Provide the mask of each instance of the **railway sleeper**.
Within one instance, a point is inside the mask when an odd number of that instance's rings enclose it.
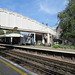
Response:
[[[26,61],[24,61],[20,59],[18,59],[12,56],[8,55],[9,56],[13,58],[15,59],[13,60],[17,60],[24,63],[29,63],[27,64],[33,65],[43,71],[48,73],[48,75],[53,75],[51,74],[56,75],[54,74],[59,75],[63,75],[63,74],[50,70],[44,68],[33,64]],[[6,53],[6,55],[7,55],[7,54]]]
[[[55,64],[57,63],[57,64],[61,65],[72,68],[75,68],[75,65],[69,63],[67,64],[64,62],[62,63],[58,61],[52,60],[54,59],[48,60],[50,59],[45,59],[43,56],[41,59],[47,61],[51,63],[51,62]],[[37,57],[39,60],[40,58],[38,55],[38,57],[34,55],[33,56],[29,54],[17,52],[18,53],[19,53],[23,55],[27,55],[34,58]],[[14,52],[13,50],[12,52]]]
[[[67,69],[68,72],[74,73],[75,75],[75,70],[71,70]],[[53,68],[58,68],[59,69],[61,67],[57,67],[57,65],[52,65],[55,67]],[[65,72],[67,70],[64,68],[62,68]],[[47,64],[43,64],[46,65],[47,65]],[[50,65],[48,65],[48,66],[49,66]]]

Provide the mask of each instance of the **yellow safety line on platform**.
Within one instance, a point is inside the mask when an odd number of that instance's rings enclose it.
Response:
[[[2,59],[0,59],[0,61],[1,61],[13,69],[22,75],[27,75],[27,74],[15,67],[10,64]]]

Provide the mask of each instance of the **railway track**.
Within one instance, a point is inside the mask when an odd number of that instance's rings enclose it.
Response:
[[[0,53],[4,54],[5,58],[7,56],[10,58],[8,59],[12,58],[12,60],[16,61],[24,65],[21,66],[27,65],[35,69],[37,69],[37,72],[38,70],[42,72],[40,75],[64,75],[60,73],[53,70],[47,69],[41,66],[34,64],[33,63],[28,61],[28,60],[18,57],[14,55],[3,52]]]
[[[16,60],[24,65],[25,64],[26,66],[26,64],[31,66],[35,68],[36,66],[37,70],[43,71],[41,72],[45,73],[43,74],[42,75],[46,74],[44,75],[75,75],[75,65],[70,63],[63,62],[55,60],[42,57],[30,54],[18,52],[19,51],[7,50],[9,51],[5,50],[6,51],[2,51],[0,52],[6,56],[8,56],[14,58],[14,60]]]

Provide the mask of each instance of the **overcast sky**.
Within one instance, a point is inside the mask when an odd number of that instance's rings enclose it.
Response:
[[[55,25],[57,22],[57,16],[58,12],[59,12],[65,9],[66,6],[68,2],[67,0],[0,0],[0,8],[2,8],[15,12],[23,15],[33,19],[40,22],[40,23],[44,22],[45,26],[47,22],[49,26],[52,27],[56,27],[56,25]]]

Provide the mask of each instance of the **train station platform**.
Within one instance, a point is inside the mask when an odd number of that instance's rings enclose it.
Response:
[[[73,49],[57,49],[49,47],[43,46],[30,46],[18,45],[12,45],[4,44],[0,44],[0,46],[4,46],[9,47],[7,46],[12,47],[23,48],[36,50],[35,49],[37,50],[48,51],[61,53],[62,53],[75,54],[75,50]]]
[[[32,74],[31,72],[31,74],[26,72],[26,71],[23,70],[20,66],[18,67],[19,66],[15,63],[14,63],[11,61],[5,58],[0,56],[0,75],[38,75],[34,73]]]

